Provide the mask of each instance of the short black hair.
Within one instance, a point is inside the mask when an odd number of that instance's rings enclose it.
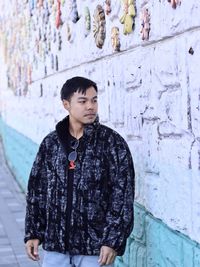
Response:
[[[61,90],[61,100],[70,100],[71,96],[76,92],[83,93],[81,94],[86,94],[86,90],[90,87],[94,87],[97,93],[98,89],[96,83],[89,79],[82,77],[77,76],[67,80],[64,84]]]

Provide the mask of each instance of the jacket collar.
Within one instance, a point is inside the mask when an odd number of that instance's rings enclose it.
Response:
[[[69,116],[66,116],[63,120],[59,121],[56,126],[56,130],[58,137],[59,140],[66,153],[67,153],[68,142],[69,124]],[[90,124],[86,124],[84,128],[83,138],[84,142],[90,142],[96,129],[98,128],[100,124],[99,121],[99,117],[97,116],[94,122]]]

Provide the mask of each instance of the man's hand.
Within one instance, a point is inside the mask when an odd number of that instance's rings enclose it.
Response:
[[[116,253],[113,249],[107,246],[102,246],[100,252],[99,260],[98,261],[101,267],[103,265],[108,265],[113,263],[117,254]]]
[[[37,239],[32,239],[27,241],[25,247],[26,245],[26,250],[29,257],[31,259],[35,261],[38,261],[40,259],[39,256],[38,252],[39,240]]]

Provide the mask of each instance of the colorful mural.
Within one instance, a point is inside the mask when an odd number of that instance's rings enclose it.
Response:
[[[12,0],[9,3],[1,2],[0,7],[2,11],[0,18],[0,38],[1,46],[4,51],[4,60],[8,67],[7,71],[8,83],[8,87],[12,89],[16,95],[27,95],[28,87],[34,79],[34,73],[38,72],[42,73],[44,77],[50,73],[55,72],[60,70],[60,65],[58,53],[60,52],[64,53],[68,52],[63,48],[66,42],[74,43],[75,37],[81,33],[74,34],[75,29],[74,25],[80,20],[83,25],[85,39],[90,33],[94,32],[93,38],[93,45],[101,49],[103,48],[105,37],[106,39],[106,19],[105,14],[110,15],[115,8],[111,5],[115,5],[114,1],[105,1],[104,7],[95,3],[92,8],[85,3],[84,10],[80,10],[76,0],[70,0],[66,1],[62,0],[26,0],[22,1]],[[110,41],[110,51],[113,52],[113,32]],[[130,6],[128,9],[128,13],[125,17],[125,28],[129,27],[126,22],[130,12]],[[119,51],[119,44],[115,46],[114,51]],[[131,11],[133,7],[133,1],[131,1]],[[116,34],[120,36],[120,29]],[[128,29],[127,33],[132,32]],[[92,18],[90,14],[94,14]],[[113,27],[116,27],[113,22]]]

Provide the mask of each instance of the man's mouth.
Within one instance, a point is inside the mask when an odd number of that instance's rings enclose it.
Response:
[[[93,113],[92,113],[88,114],[83,115],[86,117],[95,116],[97,115]]]

